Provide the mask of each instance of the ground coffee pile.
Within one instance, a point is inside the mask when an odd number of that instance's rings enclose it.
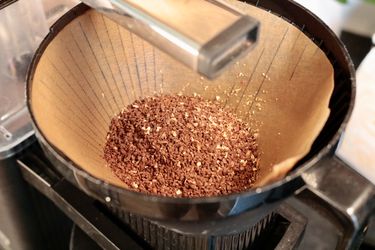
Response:
[[[104,150],[104,157],[108,165],[119,179],[124,182],[127,188],[141,192],[173,197],[207,197],[239,192],[250,188],[256,180],[259,162],[258,148],[255,134],[242,122],[233,115],[219,107],[219,105],[199,97],[193,97],[174,95],[163,95],[146,98],[137,101],[125,108],[122,112],[112,119]]]

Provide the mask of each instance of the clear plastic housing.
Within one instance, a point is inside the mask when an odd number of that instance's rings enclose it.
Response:
[[[48,31],[48,27],[44,13],[43,6],[40,0],[20,0],[0,10],[0,108],[0,159],[10,156],[13,148],[32,134],[32,129],[25,103],[25,81],[27,70],[33,56],[34,52]]]

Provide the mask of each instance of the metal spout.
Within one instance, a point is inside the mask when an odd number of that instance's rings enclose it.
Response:
[[[86,4],[107,16],[174,58],[192,69],[209,78],[213,78],[217,76],[229,65],[237,59],[247,54],[256,43],[258,34],[259,22],[253,18],[243,14],[222,1],[216,0],[165,0],[151,1],[129,0],[82,0]]]

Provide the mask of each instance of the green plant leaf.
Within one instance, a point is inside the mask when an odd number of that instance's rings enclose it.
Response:
[[[344,4],[348,3],[348,0],[336,0],[339,2]],[[375,4],[375,0],[363,0],[366,2],[373,4]]]

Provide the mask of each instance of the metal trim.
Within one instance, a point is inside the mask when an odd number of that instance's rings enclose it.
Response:
[[[227,60],[233,60],[233,58],[240,59],[252,50],[257,44],[258,33],[260,25],[260,22],[249,16],[243,16],[230,27],[221,33],[203,46],[199,51],[198,68],[199,72],[212,79],[216,77],[226,69],[229,65]],[[237,44],[234,47],[233,44]],[[229,51],[228,48],[232,48]]]

